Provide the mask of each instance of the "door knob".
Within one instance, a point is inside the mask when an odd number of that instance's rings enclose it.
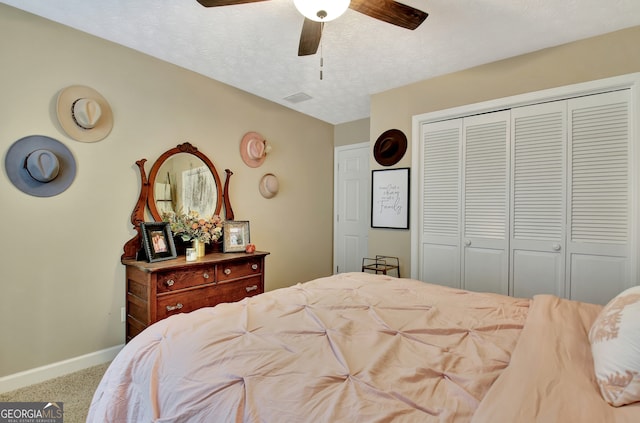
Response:
[[[560,251],[561,247],[561,245],[557,243],[556,243],[552,245],[553,250],[556,251]]]
[[[471,244],[471,240],[468,239],[464,241],[465,246],[470,246]]]

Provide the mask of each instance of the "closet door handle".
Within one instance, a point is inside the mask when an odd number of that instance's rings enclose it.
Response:
[[[470,246],[472,242],[470,241],[472,240],[466,239],[464,242],[465,246]]]
[[[560,251],[561,249],[561,245],[557,243],[556,243],[552,245],[552,249],[555,251]]]

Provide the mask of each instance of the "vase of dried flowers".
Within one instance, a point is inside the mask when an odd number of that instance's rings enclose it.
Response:
[[[197,257],[203,257],[205,254],[205,244],[217,244],[222,236],[223,221],[217,214],[209,218],[203,218],[199,216],[197,212],[190,211],[188,214],[171,212],[163,212],[162,217],[163,221],[169,222],[173,234],[184,242],[191,242],[193,248],[195,248]]]

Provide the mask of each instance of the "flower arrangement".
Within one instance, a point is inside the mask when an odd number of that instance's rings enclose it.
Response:
[[[197,240],[208,244],[216,241],[221,238],[222,234],[223,221],[220,216],[214,215],[208,219],[200,217],[198,212],[192,211],[186,214],[171,211],[162,213],[162,220],[169,223],[173,234],[180,237],[184,241],[192,241]]]

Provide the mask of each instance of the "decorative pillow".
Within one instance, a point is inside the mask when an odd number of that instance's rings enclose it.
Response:
[[[608,403],[614,406],[620,406],[640,401],[640,286],[635,286],[624,291],[609,302],[601,311],[590,330],[589,335],[594,362],[596,379],[603,397]]]

